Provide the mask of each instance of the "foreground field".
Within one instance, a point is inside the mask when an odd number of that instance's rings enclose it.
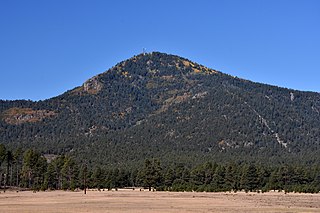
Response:
[[[272,192],[262,194],[254,193],[219,193],[173,192],[147,192],[119,190],[120,191],[90,191],[85,195],[81,192],[66,192],[62,191],[42,192],[34,193],[29,191],[21,192],[16,192],[10,191],[5,193],[1,192],[0,197],[0,213],[23,212],[37,213],[44,212],[68,212],[72,213],[91,212],[112,212],[116,213],[125,212],[140,212],[144,213],[165,212],[261,212],[320,212],[320,194],[288,194]]]

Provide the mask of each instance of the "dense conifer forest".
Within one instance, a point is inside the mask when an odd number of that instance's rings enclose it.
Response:
[[[320,192],[320,166],[303,167],[285,164],[274,166],[266,166],[262,164],[241,163],[229,162],[222,164],[223,163],[208,162],[191,167],[182,164],[176,163],[166,167],[162,167],[160,159],[146,159],[143,165],[139,169],[127,168],[102,168],[99,166],[90,167],[85,164],[78,164],[71,156],[57,156],[53,158],[46,158],[36,151],[29,149],[24,151],[20,150],[7,150],[4,145],[0,145],[0,188],[4,190],[11,188],[42,190],[77,190],[87,188],[93,188],[107,190],[128,187],[144,187],[148,189],[175,191],[204,191],[208,192],[237,191],[243,190],[247,192],[249,191],[266,192],[272,190],[291,192],[316,193]]]

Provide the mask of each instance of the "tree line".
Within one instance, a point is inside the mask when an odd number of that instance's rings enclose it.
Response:
[[[7,149],[4,145],[0,144],[0,188],[5,189],[11,187],[16,187],[35,190],[72,190],[90,188],[107,189],[129,187],[143,187],[151,189],[171,191],[203,191],[210,192],[233,191],[260,191],[264,192],[272,190],[284,190],[288,192],[320,193],[320,166],[312,166],[309,167],[296,165],[265,166],[262,164],[256,164],[241,162],[230,162],[225,164],[208,162],[190,168],[183,164],[176,163],[165,168],[163,168],[159,159],[146,159],[143,165],[139,168],[102,168],[98,166],[91,167],[86,164],[80,164],[69,156],[58,156],[50,161],[39,153],[31,149],[23,151],[19,149],[13,151]]]

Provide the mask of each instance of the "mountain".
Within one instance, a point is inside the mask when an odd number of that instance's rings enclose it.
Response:
[[[177,56],[156,52],[138,55],[119,63],[105,72],[89,79],[82,85],[54,98],[36,102],[22,100],[12,101],[0,101],[0,142],[10,147],[34,148],[45,154],[70,154],[80,161],[108,166],[140,165],[146,158],[154,157],[159,158],[165,163],[183,162],[191,165],[209,160],[223,161],[258,161],[264,163],[295,163],[314,164],[320,161],[320,93],[304,92],[257,83],[231,76]]]

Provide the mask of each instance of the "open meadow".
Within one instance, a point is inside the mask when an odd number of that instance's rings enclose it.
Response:
[[[320,194],[301,194],[295,193],[285,194],[280,192],[256,193],[246,193],[242,192],[234,193],[219,193],[175,192],[154,192],[126,190],[121,190],[117,191],[88,191],[86,195],[82,192],[72,192],[60,191],[40,192],[34,193],[31,191],[25,191],[19,192],[13,191],[1,192],[0,197],[0,212],[6,213],[21,212],[27,213],[60,212],[78,213],[85,212],[112,212],[116,213],[125,212],[140,212],[144,213],[161,212],[264,212],[320,212]]]

